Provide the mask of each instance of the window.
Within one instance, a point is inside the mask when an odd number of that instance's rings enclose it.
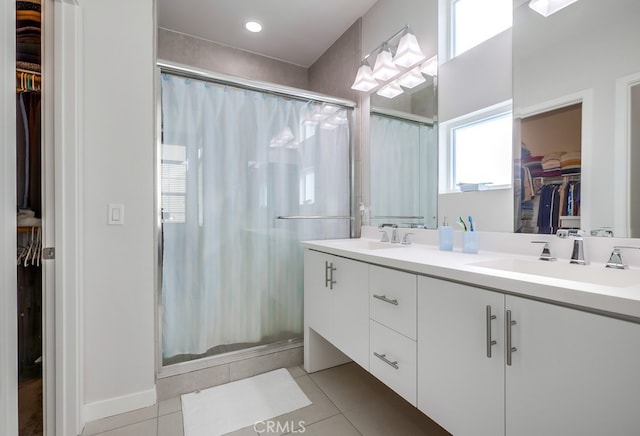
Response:
[[[441,150],[448,159],[448,169],[443,176],[447,178],[441,180],[442,186],[446,186],[444,192],[459,191],[459,183],[486,183],[488,188],[502,188],[512,186],[512,116],[510,103],[490,108],[443,124],[444,135]]]
[[[452,58],[485,41],[512,26],[512,19],[513,11],[512,0],[452,0],[451,9],[451,54]]]
[[[161,205],[163,222],[185,223],[186,176],[187,172],[186,155],[186,147],[177,145],[162,144],[161,172]]]

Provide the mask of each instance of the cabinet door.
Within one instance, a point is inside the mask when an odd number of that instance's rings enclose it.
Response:
[[[496,436],[504,434],[504,295],[450,282],[424,277],[418,277],[418,408],[450,432],[458,436]],[[490,346],[492,356],[488,358],[487,339],[489,332],[496,344]],[[496,317],[487,323],[487,305]]]
[[[506,305],[516,323],[512,328],[512,346],[518,349],[512,355],[512,365],[506,367],[506,431],[508,435],[554,435],[607,436],[640,434],[640,325],[571,309],[510,296],[506,296]]]
[[[335,346],[368,371],[369,365],[369,264],[342,258],[333,257],[334,266],[333,277],[335,283],[333,287],[333,311],[334,315],[333,322],[333,335],[330,339]]]
[[[333,321],[333,292],[326,284],[325,276],[326,272],[325,267],[325,262],[332,262],[332,256],[309,250],[304,250],[304,298],[305,296],[304,309],[305,325],[311,328],[328,340],[332,341]]]

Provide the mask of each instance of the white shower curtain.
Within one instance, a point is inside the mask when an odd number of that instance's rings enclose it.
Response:
[[[425,124],[374,114],[370,116],[370,164],[371,214],[373,218],[372,224],[380,224],[385,222],[399,224],[408,222],[430,224],[435,206],[432,201],[435,169],[432,164],[434,153],[433,149],[435,140],[434,128]],[[399,216],[423,216],[423,219],[389,218]],[[388,217],[376,219],[374,217]]]
[[[162,135],[161,206],[163,210],[162,331],[163,359],[182,354],[202,355],[216,346],[235,344],[259,344],[300,337],[302,333],[302,307],[303,289],[301,240],[349,236],[350,220],[284,220],[277,217],[306,215],[349,216],[349,114],[346,109],[171,75],[162,74]]]

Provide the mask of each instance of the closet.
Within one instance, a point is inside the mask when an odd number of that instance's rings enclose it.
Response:
[[[520,119],[520,179],[520,195],[517,213],[516,231],[526,233],[554,234],[559,228],[580,228],[581,170],[581,141],[582,105],[580,103]]]
[[[40,0],[16,0],[16,186],[17,240],[16,263],[17,270],[18,352],[18,403],[20,436],[43,435],[43,292],[42,257],[42,200],[41,91],[42,87],[41,60],[42,46],[41,35],[42,13]]]

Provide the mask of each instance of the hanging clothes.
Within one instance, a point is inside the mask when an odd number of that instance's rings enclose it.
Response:
[[[41,217],[42,198],[41,189],[41,94],[34,92],[19,93],[17,98],[16,137],[16,169],[17,209],[31,209],[36,212],[36,217]]]

